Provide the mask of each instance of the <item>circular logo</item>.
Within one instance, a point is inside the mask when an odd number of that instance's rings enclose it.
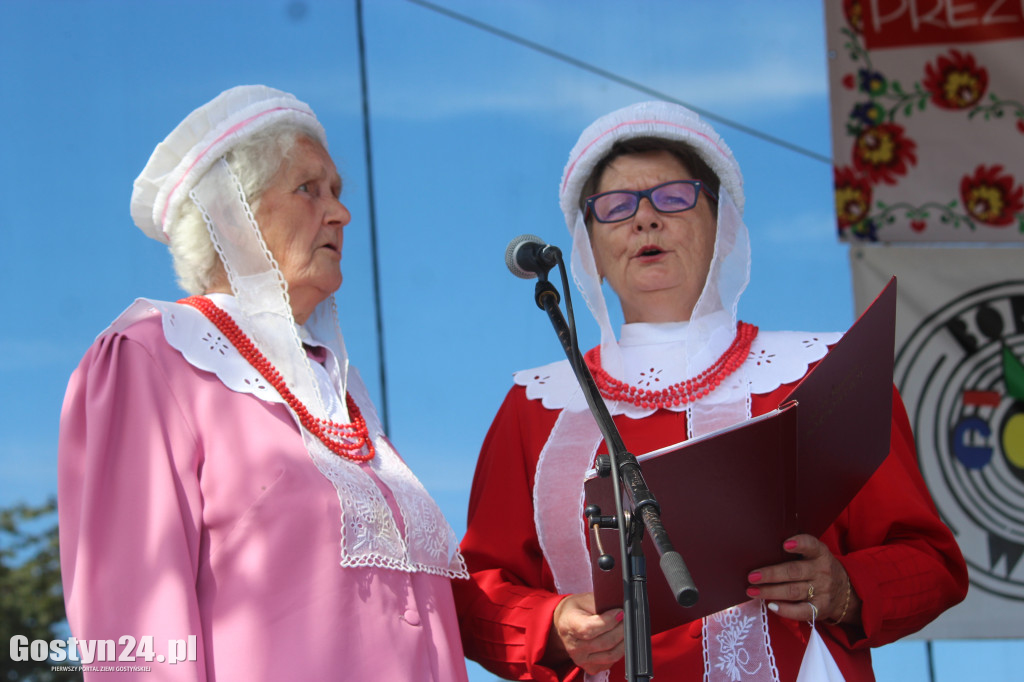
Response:
[[[983,287],[967,293],[930,314],[915,329],[899,351],[894,370],[895,382],[904,399],[916,438],[920,468],[943,519],[955,534],[969,567],[972,585],[1005,598],[1024,600],[1024,386],[1024,281],[1011,281]]]

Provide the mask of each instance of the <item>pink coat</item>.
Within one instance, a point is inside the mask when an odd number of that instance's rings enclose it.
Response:
[[[145,680],[346,680],[357,679],[455,681],[467,679],[449,579],[438,576],[374,568],[357,569],[340,567],[340,503],[335,489],[313,464],[287,408],[227,389],[216,376],[193,367],[164,338],[158,314],[117,333],[104,335],[92,346],[71,378],[62,411],[59,450],[59,500],[61,563],[68,616],[74,637],[115,641],[117,654],[132,653],[130,638],[152,637],[154,656],[172,653],[171,643],[196,635],[196,661],[172,664],[135,656],[134,665],[151,666]],[[103,673],[86,673],[89,680],[105,678]]]

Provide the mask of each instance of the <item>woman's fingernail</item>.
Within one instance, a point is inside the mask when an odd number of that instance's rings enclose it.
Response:
[[[779,608],[778,604],[777,604],[773,602],[767,604],[767,608],[774,612],[778,612]]]
[[[758,571],[754,571],[748,575],[748,582],[753,583],[759,582],[762,578],[762,574]]]
[[[625,612],[621,611],[616,615],[615,620],[618,622],[622,622],[624,618],[624,613]]]
[[[784,548],[788,550],[791,550],[796,548],[798,543],[794,540],[789,540],[784,543]]]
[[[755,587],[749,587],[746,592],[748,596],[753,597],[758,597],[760,594],[760,589]]]

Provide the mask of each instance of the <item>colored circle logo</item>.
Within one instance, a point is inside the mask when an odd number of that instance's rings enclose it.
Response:
[[[906,404],[916,438],[921,471],[946,524],[953,530],[969,567],[972,585],[1001,597],[1024,600],[1024,392],[1024,281],[1014,281],[983,287],[967,293],[931,313],[913,331],[898,353],[893,376]]]

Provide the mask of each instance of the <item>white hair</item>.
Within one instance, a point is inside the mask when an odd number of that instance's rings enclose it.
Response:
[[[299,138],[307,138],[320,145],[319,133],[311,126],[305,126],[293,120],[282,120],[271,124],[246,138],[227,152],[224,158],[241,184],[244,195],[253,212],[257,211],[262,194],[290,156]],[[201,294],[207,292],[223,269],[210,237],[207,226],[198,207],[191,201],[184,201],[176,215],[168,223],[169,248],[180,287],[189,294]]]

